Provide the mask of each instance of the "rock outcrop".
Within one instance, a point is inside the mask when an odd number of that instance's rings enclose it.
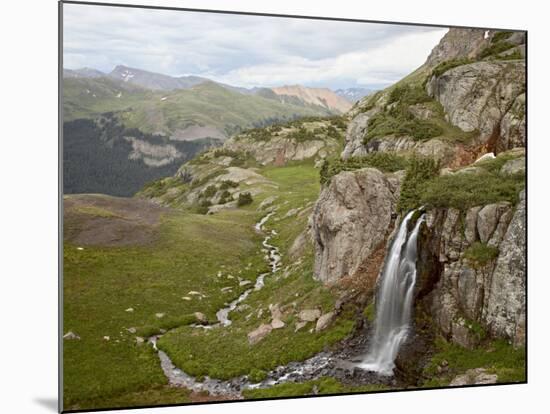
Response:
[[[333,177],[329,185],[322,190],[312,216],[312,229],[315,247],[315,257],[314,274],[315,278],[326,283],[335,282],[344,277],[354,275],[365,263],[376,250],[385,248],[385,243],[395,217],[395,209],[399,194],[399,180],[397,175],[387,175],[374,168],[366,168],[351,172],[343,172]]]
[[[505,338],[517,347],[523,345],[525,338],[525,243],[525,196],[523,190],[518,205],[514,208],[508,203],[499,203],[471,208],[465,213],[452,209],[437,209],[426,212],[426,222],[419,241],[421,254],[418,265],[417,299],[431,315],[437,328],[449,339],[465,347],[472,348],[487,334],[493,337]]]
[[[336,140],[328,140],[318,139],[301,142],[285,137],[279,137],[275,136],[268,140],[262,141],[240,137],[231,139],[226,142],[224,147],[230,150],[248,152],[262,165],[273,164],[283,164],[289,161],[299,161],[311,158],[317,156],[324,158],[338,147]]]
[[[481,61],[456,67],[445,72],[438,77],[434,76],[427,83],[427,93],[441,103],[445,111],[447,120],[452,124],[467,132],[479,131],[481,143],[487,144],[489,150],[503,151],[514,147],[525,146],[525,66],[524,62],[513,61],[509,62],[491,61]]]

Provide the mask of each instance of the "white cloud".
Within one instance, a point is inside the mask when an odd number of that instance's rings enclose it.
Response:
[[[271,86],[294,83],[316,86],[339,87],[359,85],[380,85],[394,82],[423,63],[431,49],[445,33],[446,29],[367,23],[357,23],[189,12],[119,8],[99,6],[64,4],[64,65],[70,68],[86,66],[109,72],[117,63],[172,75],[193,74],[204,76],[239,86]]]

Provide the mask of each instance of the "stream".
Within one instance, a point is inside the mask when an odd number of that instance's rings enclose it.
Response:
[[[385,370],[371,368],[365,360],[364,349],[377,348],[376,344],[381,342],[376,334],[374,339],[369,327],[363,327],[362,332],[358,332],[351,338],[340,343],[337,349],[331,352],[321,352],[306,360],[299,362],[292,362],[284,366],[280,366],[267,373],[266,379],[258,383],[251,382],[246,375],[226,380],[213,379],[207,376],[200,381],[186,373],[174,365],[169,356],[163,351],[157,348],[157,341],[161,335],[152,336],[147,340],[157,352],[160,360],[161,367],[171,386],[184,387],[195,392],[206,392],[214,396],[221,396],[233,399],[242,399],[242,391],[248,389],[266,388],[279,384],[289,382],[300,382],[317,379],[324,376],[331,376],[345,383],[354,385],[361,384],[383,384],[393,386],[397,385],[396,379]],[[275,212],[271,212],[262,218],[255,226],[256,231],[266,234],[262,242],[263,250],[270,267],[269,272],[259,274],[253,287],[249,288],[237,298],[216,313],[218,323],[210,325],[204,325],[196,324],[191,326],[202,329],[221,329],[231,325],[230,314],[239,304],[245,300],[252,291],[263,289],[265,277],[277,272],[281,266],[281,255],[278,248],[269,243],[272,237],[277,234],[274,230],[266,231],[264,225]],[[405,229],[407,220],[400,226]],[[393,244],[399,245],[404,242],[400,241]],[[419,230],[417,224],[414,234]]]

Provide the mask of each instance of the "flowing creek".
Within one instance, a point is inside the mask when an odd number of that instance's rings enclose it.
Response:
[[[407,237],[407,223],[411,216],[412,211],[402,222],[390,249],[388,262],[384,270],[379,301],[388,289],[393,296],[390,308],[395,307],[401,293],[405,295],[401,298],[405,303],[400,305],[400,317],[395,320],[388,332],[382,332],[382,328],[376,328],[373,339],[367,338],[367,334],[359,336],[336,352],[321,352],[306,360],[299,362],[292,362],[284,366],[280,366],[267,373],[266,379],[258,383],[251,383],[246,375],[228,380],[221,380],[205,377],[200,381],[177,368],[165,352],[157,348],[157,341],[161,334],[150,337],[148,341],[158,353],[162,370],[172,386],[186,388],[196,392],[205,391],[214,396],[222,396],[233,399],[242,399],[242,391],[247,389],[266,388],[280,383],[306,381],[329,375],[343,379],[359,379],[364,383],[377,383],[396,384],[388,373],[388,367],[393,368],[393,361],[399,347],[407,333],[408,321],[410,317],[410,297],[414,286],[416,253],[416,238],[421,220],[420,218],[411,234]],[[277,233],[273,230],[266,232],[263,226],[275,212],[271,212],[262,218],[255,226],[256,231],[266,233],[262,245],[270,266],[270,272],[259,274],[253,287],[249,288],[236,299],[216,313],[218,323],[211,325],[191,325],[197,328],[206,329],[222,329],[232,324],[228,315],[255,290],[263,289],[265,277],[277,272],[281,266],[281,255],[277,247],[269,244],[270,239]],[[395,284],[396,277],[402,279],[400,293],[383,287],[387,284]],[[382,318],[386,318],[388,312],[380,310],[374,326],[382,327]],[[366,346],[371,349],[366,358],[362,356]],[[392,345],[389,352],[385,348],[388,344]],[[385,274],[391,272],[391,277]]]

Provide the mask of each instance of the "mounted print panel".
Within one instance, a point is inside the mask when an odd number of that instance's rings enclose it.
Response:
[[[64,412],[373,392],[526,382],[526,32],[485,28],[467,28],[132,6],[96,5],[62,2],[61,56],[62,242],[61,401]]]

